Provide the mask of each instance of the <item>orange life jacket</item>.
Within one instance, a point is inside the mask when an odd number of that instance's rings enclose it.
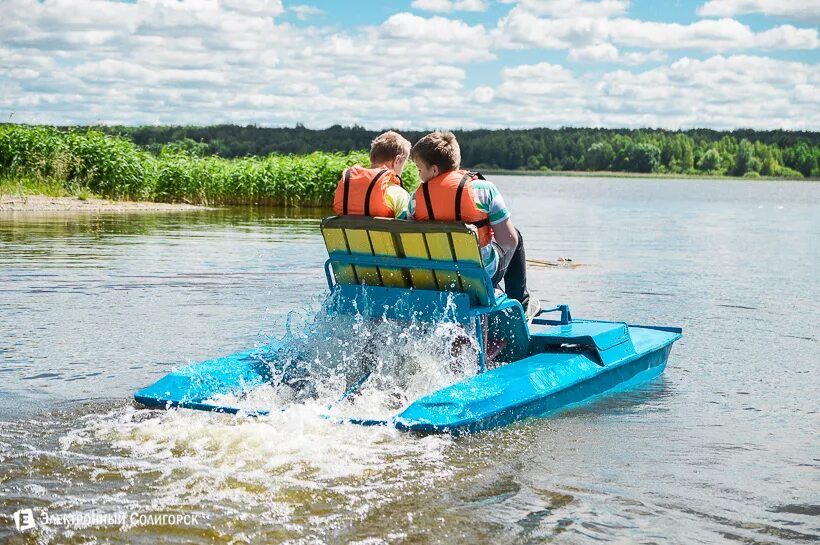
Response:
[[[400,185],[400,179],[392,170],[384,168],[378,169],[368,169],[358,164],[345,170],[338,184],[335,194],[333,208],[336,215],[359,215],[377,217],[395,218],[395,214],[385,203],[385,193],[390,185]]]
[[[479,242],[482,247],[490,244],[493,238],[493,230],[489,222],[489,215],[477,208],[473,193],[472,182],[477,179],[484,179],[480,173],[460,170],[443,173],[420,185],[416,192],[414,219],[419,220],[461,221],[478,227]]]

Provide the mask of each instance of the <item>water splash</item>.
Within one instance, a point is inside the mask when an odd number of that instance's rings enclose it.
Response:
[[[454,474],[447,461],[447,452],[454,440],[447,436],[412,437],[390,427],[367,428],[350,424],[337,424],[319,416],[321,405],[311,399],[262,418],[237,418],[231,415],[187,410],[146,410],[124,405],[78,418],[61,438],[56,450],[64,473],[83,468],[78,485],[68,484],[64,500],[52,505],[53,510],[144,511],[202,514],[202,532],[210,531],[216,522],[229,522],[224,535],[217,536],[216,542],[234,542],[240,531],[260,542],[280,542],[283,537],[268,535],[284,527],[295,535],[331,535],[342,525],[352,524],[424,487],[439,486]],[[348,514],[329,516],[323,509],[330,504]],[[26,463],[29,473],[11,478],[30,479],[31,462]],[[157,528],[156,538],[168,529]],[[87,487],[96,491],[89,496]],[[113,485],[113,493],[105,493]]]
[[[289,314],[283,337],[269,339],[268,345],[277,349],[260,352],[260,357],[269,368],[272,379],[268,385],[235,395],[222,395],[210,401],[254,411],[261,409],[272,411],[289,410],[293,404],[320,407],[322,412],[340,416],[386,420],[420,397],[478,373],[478,346],[473,323],[465,327],[456,320],[454,301],[451,297],[438,315],[424,320],[408,311],[409,320],[388,319],[388,308],[378,309],[367,299],[353,302],[353,313],[339,313],[338,294],[333,294],[310,319],[304,309]],[[407,305],[407,301],[399,300],[396,306]]]
[[[50,443],[13,459],[10,482],[29,482],[33,474],[47,480],[56,472],[67,483],[58,493],[39,500],[54,511],[155,511],[202,514],[202,526],[186,530],[208,542],[236,542],[240,535],[259,542],[283,542],[283,530],[294,539],[307,534],[328,543],[340,528],[351,527],[389,505],[401,504],[422,491],[443,486],[455,474],[447,455],[455,440],[447,436],[415,437],[388,426],[372,428],[342,423],[326,418],[332,403],[332,414],[387,418],[420,396],[477,372],[477,343],[470,330],[456,323],[451,307],[432,323],[415,319],[394,322],[363,307],[351,315],[338,315],[325,305],[311,315],[304,311],[291,314],[284,335],[265,343],[279,348],[266,357],[273,378],[269,384],[228,400],[235,405],[273,408],[268,416],[251,418],[189,410],[145,410],[127,404],[44,422],[42,442]],[[96,528],[43,528],[44,540],[60,542],[73,535],[96,535]],[[337,404],[341,395],[364,371],[370,372],[360,392]],[[161,541],[168,528],[142,528],[142,543]],[[326,513],[329,504],[346,515]],[[223,532],[214,522],[230,522]]]

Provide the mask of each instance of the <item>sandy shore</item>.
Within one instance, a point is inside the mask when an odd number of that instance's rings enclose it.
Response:
[[[0,195],[0,212],[47,212],[51,211],[58,212],[116,212],[165,211],[169,212],[184,211],[199,211],[213,209],[207,207],[184,204],[178,204],[147,202],[115,201],[93,198],[82,200],[76,197],[51,197],[36,195],[25,196],[7,195]]]

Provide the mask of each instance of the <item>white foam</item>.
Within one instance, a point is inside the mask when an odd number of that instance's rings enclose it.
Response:
[[[267,357],[273,376],[271,384],[237,395],[219,395],[209,401],[250,411],[265,410],[273,412],[288,410],[293,404],[315,401],[317,406],[330,407],[329,415],[385,420],[398,413],[418,398],[475,374],[478,369],[478,354],[473,325],[466,328],[453,320],[449,306],[435,322],[387,320],[383,317],[367,318],[368,312],[337,316],[325,307],[317,312],[314,319],[295,326],[294,313],[289,317],[285,337],[271,340],[271,346],[282,346]],[[365,381],[350,397],[339,401],[352,386],[361,380]]]
[[[271,414],[257,418],[188,410],[154,411],[125,406],[103,414],[88,415],[60,441],[61,450],[67,456],[84,457],[99,443],[110,445],[112,453],[94,463],[102,468],[114,467],[128,479],[149,479],[153,508],[190,507],[205,502],[242,515],[253,509],[265,524],[293,524],[293,509],[306,494],[334,494],[351,510],[361,515],[404,494],[406,480],[429,485],[449,477],[452,470],[445,462],[446,451],[452,440],[447,436],[408,436],[389,426],[368,427],[338,423],[327,418],[329,404],[331,414],[387,418],[418,397],[476,372],[475,340],[450,320],[432,324],[402,323],[366,319],[356,316],[308,324],[300,335],[289,333],[285,364],[304,365],[309,372],[309,386],[304,392],[276,381],[238,397],[220,399],[249,409],[268,408]],[[373,372],[359,395],[337,404],[339,397],[365,368]],[[462,337],[462,351],[454,354],[453,337]],[[381,475],[375,482],[369,475]]]

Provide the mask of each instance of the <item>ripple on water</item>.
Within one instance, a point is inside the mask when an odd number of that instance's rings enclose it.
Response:
[[[16,422],[0,422],[0,542],[85,543],[527,543],[799,543],[820,541],[815,485],[817,468],[816,417],[818,313],[817,268],[818,184],[515,178],[496,178],[525,235],[529,257],[550,259],[567,254],[588,267],[531,269],[530,286],[544,302],[571,303],[578,316],[684,326],[663,381],[558,415],[467,438],[399,436],[390,430],[333,426],[315,416],[312,404],[255,421],[212,415],[138,410],[119,402],[175,365],[249,347],[259,329],[281,331],[284,313],[325,288],[320,264],[327,258],[318,230],[318,218],[292,221],[255,210],[172,216],[16,219],[0,223],[0,330],[6,334],[0,350],[0,416]],[[73,534],[52,527],[28,538],[13,533],[9,513],[26,505],[58,512],[132,509],[198,513],[204,518],[194,527],[77,528]],[[772,198],[785,205],[789,214],[773,213]],[[23,380],[42,373],[62,373],[62,377]],[[84,366],[100,375],[79,381]],[[105,404],[84,404],[103,395]]]

